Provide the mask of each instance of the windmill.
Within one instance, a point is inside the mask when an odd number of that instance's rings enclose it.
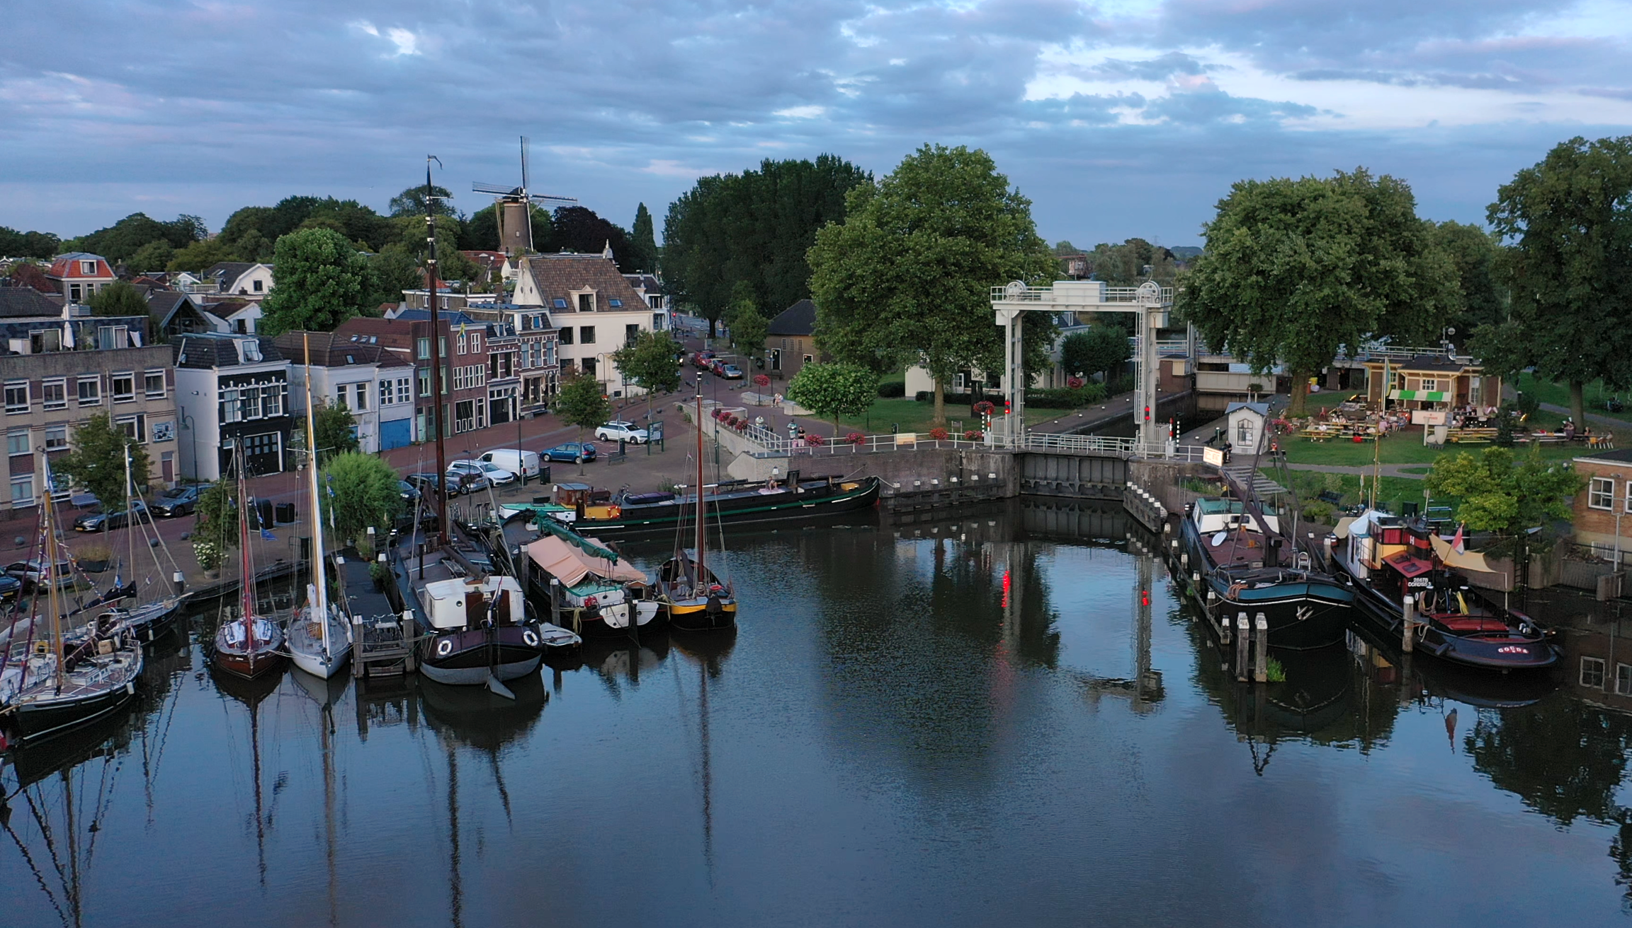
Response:
[[[529,164],[529,139],[523,135],[520,139],[521,163],[521,186],[513,187],[476,182],[472,185],[473,192],[495,194],[500,248],[513,258],[533,250],[530,210],[532,204],[554,201],[577,203],[576,198],[528,193]]]

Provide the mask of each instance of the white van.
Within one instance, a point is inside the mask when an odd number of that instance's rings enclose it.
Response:
[[[503,448],[491,450],[479,456],[479,461],[491,463],[503,469],[527,478],[537,477],[540,473],[540,456],[535,452],[516,449]]]

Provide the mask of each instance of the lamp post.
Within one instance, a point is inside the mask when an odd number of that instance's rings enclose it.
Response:
[[[516,392],[512,397],[511,410],[516,423],[517,435],[518,467],[520,471],[520,487],[526,487],[528,478],[525,466],[522,446],[522,434],[520,408],[520,384],[514,388]]]
[[[178,415],[182,429],[191,432],[191,445],[193,452],[193,478],[196,482],[199,478],[198,461],[198,452],[196,428],[196,420],[188,415],[184,407],[178,406]]]

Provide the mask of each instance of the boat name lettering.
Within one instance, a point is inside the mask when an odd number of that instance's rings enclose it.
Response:
[[[1505,654],[1527,654],[1529,650],[1527,647],[1511,645],[1498,648],[1498,653]]]
[[[1431,588],[1431,577],[1418,577],[1409,579],[1407,584],[1407,588],[1427,589]]]

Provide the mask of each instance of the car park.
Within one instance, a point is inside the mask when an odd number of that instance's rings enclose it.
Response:
[[[581,454],[584,461],[594,461],[597,456],[596,446],[588,442],[568,442],[549,449],[543,453],[548,460],[566,462],[576,462]]]
[[[612,420],[598,427],[595,431],[595,439],[603,441],[623,441],[638,444],[644,444],[648,439],[648,433],[646,429],[636,427],[633,423],[621,420]]]
[[[150,509],[154,515],[165,517],[175,517],[195,512],[200,493],[199,487],[193,485],[184,485],[167,490],[156,499]]]
[[[87,513],[77,518],[73,524],[74,530],[82,532],[96,532],[127,527],[132,510],[138,520],[151,522],[152,517],[144,503],[139,500],[132,500],[130,510],[120,508],[110,512],[98,511]]]

